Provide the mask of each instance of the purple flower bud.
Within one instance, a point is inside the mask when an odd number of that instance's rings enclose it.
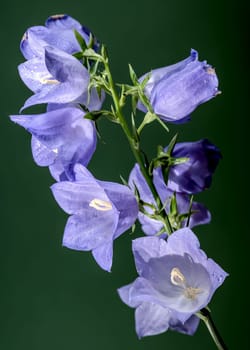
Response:
[[[64,108],[52,110],[44,114],[32,115],[22,115],[10,116],[11,120],[22,126],[32,134],[32,151],[35,162],[41,166],[49,166],[52,176],[58,181],[67,179],[74,180],[74,172],[73,168],[76,163],[80,163],[83,165],[87,165],[91,158],[96,148],[96,131],[93,122],[84,118],[85,113],[81,109],[73,107],[64,107]]]
[[[174,148],[172,155],[175,158],[179,158],[183,157],[188,159],[186,162],[172,166],[169,171],[168,184],[168,188],[174,191],[194,194],[202,191],[211,186],[212,176],[221,158],[221,154],[218,148],[207,139],[203,139],[196,142],[191,142],[177,143]],[[160,172],[162,170],[158,169],[156,170]]]
[[[154,235],[160,232],[163,228],[162,222],[151,217],[154,212],[154,210],[146,204],[154,205],[159,210],[156,205],[154,198],[141,172],[138,164],[137,163],[130,173],[129,184],[132,189],[136,188],[139,193],[141,200],[146,203],[144,207],[145,213],[139,212],[138,218],[142,226],[143,232],[147,235]],[[165,210],[169,217],[170,223],[174,229],[187,226],[187,218],[182,218],[180,222],[177,222],[177,217],[169,215],[170,213],[170,202],[174,195],[174,193],[165,183],[160,169],[155,169],[153,175],[153,181],[159,196],[163,204],[165,204]],[[197,202],[192,202],[191,213],[188,226],[191,228],[198,225],[210,223],[211,217],[210,213],[204,205]],[[190,207],[190,200],[189,195],[182,193],[176,193],[175,195],[178,213],[180,215],[189,213]],[[167,232],[163,232],[163,238]]]
[[[150,78],[145,87],[145,93],[151,104],[155,113],[164,121],[176,123],[183,123],[187,121],[191,112],[199,105],[209,100],[218,94],[218,80],[214,69],[204,61],[202,62],[198,61],[198,54],[196,50],[191,50],[190,57],[176,64],[169,66],[153,70],[151,72],[144,75],[139,79],[141,81],[145,78],[147,74],[150,74]],[[139,101],[138,108],[143,111],[146,112],[145,106]]]
[[[54,197],[62,209],[70,215],[65,228],[63,240],[63,245],[71,249],[85,251],[92,251],[93,256],[98,264],[105,270],[110,271],[112,265],[113,247],[113,241],[132,226],[137,218],[138,208],[136,200],[133,194],[127,186],[121,185],[116,183],[99,181],[95,179],[87,169],[78,163],[75,167],[75,182],[68,181],[56,183],[51,187]]]
[[[158,334],[170,329],[176,330],[188,334],[193,334],[198,326],[198,321],[194,315],[198,311],[207,306],[217,288],[223,283],[227,273],[201,250],[198,239],[190,229],[186,228],[174,232],[166,241],[157,237],[147,237],[139,238],[133,241],[133,251],[136,267],[139,277],[132,283],[119,289],[118,292],[123,302],[129,306],[136,309],[135,315],[136,327],[136,331],[139,337]]]

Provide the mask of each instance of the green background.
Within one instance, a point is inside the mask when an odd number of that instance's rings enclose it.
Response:
[[[172,332],[137,340],[134,328],[134,311],[123,304],[117,296],[117,288],[132,281],[136,275],[130,248],[131,236],[126,233],[116,241],[112,274],[106,273],[98,267],[89,253],[72,251],[60,246],[67,215],[56,205],[49,188],[53,181],[47,169],[36,166],[32,159],[30,148],[30,135],[9,121],[8,115],[17,113],[30,93],[18,77],[17,66],[23,59],[19,51],[19,41],[28,26],[42,24],[50,14],[68,13],[90,28],[109,49],[111,65],[116,81],[129,82],[127,64],[131,63],[139,76],[153,68],[174,63],[188,56],[190,48],[198,49],[201,60],[205,59],[217,68],[222,95],[198,108],[193,114],[191,123],[172,128],[169,137],[156,125],[147,128],[143,134],[143,144],[149,155],[153,155],[158,144],[166,144],[177,129],[180,141],[193,141],[207,137],[221,149],[223,158],[213,179],[213,187],[198,197],[210,208],[213,217],[210,225],[200,227],[195,230],[205,251],[231,275],[216,293],[211,303],[214,319],[230,349],[249,349],[249,251],[248,162],[248,85],[247,76],[249,68],[247,53],[247,9],[243,2],[188,0],[135,0],[130,3],[111,0],[87,0],[83,1],[47,0],[37,2],[29,0],[13,0],[1,4],[1,65],[1,110],[0,129],[1,189],[0,194],[1,216],[1,233],[0,350],[50,350],[107,349],[111,350],[188,349],[216,349],[204,326],[200,326],[195,336],[191,337]],[[102,140],[90,165],[91,172],[100,179],[118,181],[120,174],[126,178],[133,164],[126,141],[117,126],[104,122],[100,125]]]

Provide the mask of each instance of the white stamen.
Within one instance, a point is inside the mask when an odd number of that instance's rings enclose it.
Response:
[[[89,204],[89,206],[101,211],[107,211],[112,210],[112,204],[110,202],[106,201],[96,198],[92,200]]]
[[[41,78],[40,80],[41,84],[57,84],[60,82],[58,80],[49,78],[47,79],[45,78]]]
[[[185,278],[184,276],[178,268],[174,267],[171,271],[171,282],[175,285],[183,286],[184,283],[185,285]]]

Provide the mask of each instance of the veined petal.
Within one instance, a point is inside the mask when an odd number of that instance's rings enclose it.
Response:
[[[132,250],[134,255],[136,267],[137,271],[139,275],[142,275],[145,267],[145,264],[152,258],[160,257],[166,255],[168,251],[166,241],[157,237],[142,237],[136,239],[132,241]]]
[[[47,69],[44,61],[39,58],[35,57],[19,65],[18,68],[19,74],[24,83],[26,84],[29,89],[36,93],[40,92],[42,89],[46,88],[46,81],[52,81],[53,83],[53,78]]]
[[[169,328],[174,331],[189,335],[193,335],[196,331],[198,327],[200,320],[197,316],[193,315],[185,322],[184,323],[180,322],[180,317],[177,316],[177,318],[171,317],[170,324],[169,322],[170,327]]]
[[[119,212],[119,220],[117,228],[115,234],[115,238],[116,238],[132,226],[136,219],[138,214],[138,207],[137,202],[131,190],[126,186],[116,183],[100,181],[99,182],[114,205]]]
[[[36,138],[37,137],[32,136],[31,143],[32,154],[35,161],[39,166],[48,166],[54,163],[54,162],[57,157],[57,152],[56,150],[52,150],[47,147]]]
[[[116,216],[112,210],[108,212],[98,211],[93,208],[88,208],[90,209],[84,210],[78,214],[70,216],[67,222],[64,233],[63,240],[63,245],[70,249],[86,251],[94,249],[112,240],[113,234],[117,224]]]
[[[136,332],[139,338],[146,336],[150,336],[163,333],[168,330],[171,317],[171,311],[167,308],[163,307],[160,305],[152,303],[144,302],[136,309],[135,316],[136,328]]]
[[[127,304],[129,306],[134,308],[139,306],[140,305],[145,302],[150,302],[165,306],[165,302],[164,297],[153,288],[149,281],[141,277],[138,277],[134,282],[126,286],[119,288],[118,291],[119,295],[123,302]]]
[[[77,102],[77,99],[87,90],[89,82],[89,75],[87,70],[77,59],[70,55],[53,47],[46,46],[45,51],[45,64],[50,76],[43,81],[43,85],[39,91],[25,102],[23,109],[36,104],[49,103],[64,103]]]
[[[64,181],[56,183],[50,187],[56,200],[62,209],[69,214],[77,213],[81,213],[82,210],[89,210],[92,206],[93,210],[96,206],[96,215],[103,208],[98,209],[98,203],[107,203],[107,210],[104,212],[112,212],[114,216],[118,216],[116,209],[112,204],[102,188],[96,183],[90,179],[83,182],[77,182]],[[95,213],[95,211],[92,212]]]
[[[113,240],[112,240],[107,243],[103,244],[92,250],[92,254],[97,263],[100,267],[106,271],[110,272],[111,271],[113,255]]]
[[[18,115],[10,116],[11,120],[17,123],[25,128],[41,142],[48,147],[52,148],[52,149],[60,146],[66,142],[65,138],[69,131],[71,125],[84,116],[84,112],[77,108],[68,107],[63,109],[53,111],[41,114],[27,115]],[[90,122],[86,120],[85,122]]]

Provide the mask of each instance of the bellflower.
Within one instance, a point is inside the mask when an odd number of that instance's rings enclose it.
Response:
[[[169,217],[170,222],[173,228],[177,229],[187,225],[187,218],[183,218],[181,214],[188,214],[190,210],[190,199],[188,195],[183,193],[174,193],[165,183],[161,171],[154,171],[153,176],[154,185],[162,202],[165,206],[165,210]],[[160,232],[163,228],[163,223],[152,217],[154,211],[151,206],[153,205],[157,210],[156,204],[150,189],[145,180],[141,172],[138,164],[136,164],[132,170],[129,177],[129,184],[132,189],[136,188],[140,195],[140,199],[145,203],[144,207],[145,213],[139,213],[138,218],[142,226],[143,232],[147,235],[154,235]],[[211,217],[210,213],[204,205],[193,201],[191,209],[189,222],[188,226],[191,228],[198,225],[210,223]],[[170,210],[170,203],[173,198],[175,196],[178,211],[178,215],[171,215]]]
[[[35,57],[18,66],[20,77],[29,89],[33,91],[35,94],[26,100],[23,109],[33,105],[45,103],[59,103],[82,102],[80,98],[82,95],[87,93],[89,81],[89,74],[86,68],[74,57],[62,51],[50,46],[45,47],[44,57],[40,58]]]
[[[177,143],[174,148],[172,155],[175,158],[179,158],[183,157],[188,159],[187,161],[173,166],[170,169],[168,179],[168,188],[174,191],[194,194],[202,191],[211,186],[212,176],[221,158],[221,154],[218,148],[207,139],[203,139],[196,142],[191,142]],[[161,171],[159,168],[157,171]]]
[[[63,239],[63,245],[71,249],[85,251],[92,251],[93,256],[98,264],[105,270],[110,271],[112,265],[113,247],[113,241],[132,226],[137,217],[138,209],[136,200],[129,188],[126,186],[110,182],[97,181],[86,168],[79,164],[75,165],[75,182],[66,181],[57,183],[51,187],[54,197],[62,209],[70,215],[65,228]]]
[[[167,242],[157,237],[147,237],[139,238],[133,241],[133,251],[136,267],[139,277],[132,283],[118,289],[119,294],[123,302],[129,306],[136,309],[135,315],[136,331],[139,337],[147,336],[162,333],[169,329],[173,329],[179,331],[189,334],[193,334],[198,326],[198,321],[195,313],[207,306],[217,288],[223,283],[227,273],[201,250],[198,239],[190,229],[186,228],[176,231],[168,237]]]
[[[149,100],[155,113],[163,120],[167,122],[180,123],[186,122],[189,118],[190,113],[199,105],[209,100],[218,94],[218,80],[214,69],[204,61],[202,62],[198,60],[198,52],[192,49],[189,57],[173,65],[153,70],[151,72],[144,75],[138,80],[142,81],[150,73],[150,77],[145,87],[145,93]],[[138,108],[143,111],[146,112],[145,106],[139,101]]]
[[[82,50],[75,36],[74,31],[75,30],[81,35],[87,45],[90,39],[90,33],[94,41],[94,49],[98,50],[97,49],[99,44],[97,40],[89,30],[89,29],[81,25],[78,21],[71,17],[65,14],[61,15],[57,15],[49,17],[45,23],[45,26],[34,26],[28,29],[25,33],[21,41],[20,48],[23,55],[27,60],[37,57],[41,57],[43,55],[44,47],[47,46],[52,46],[65,52],[69,54],[73,54]]]
[[[91,158],[96,148],[96,131],[93,122],[84,118],[85,112],[78,108],[72,107],[64,107],[64,108],[52,110],[44,114],[32,115],[17,115],[11,116],[11,120],[22,126],[32,134],[32,151],[35,162],[41,166],[49,166],[52,176],[58,181],[64,179],[74,180],[74,172],[73,168],[76,163],[87,165]]]

